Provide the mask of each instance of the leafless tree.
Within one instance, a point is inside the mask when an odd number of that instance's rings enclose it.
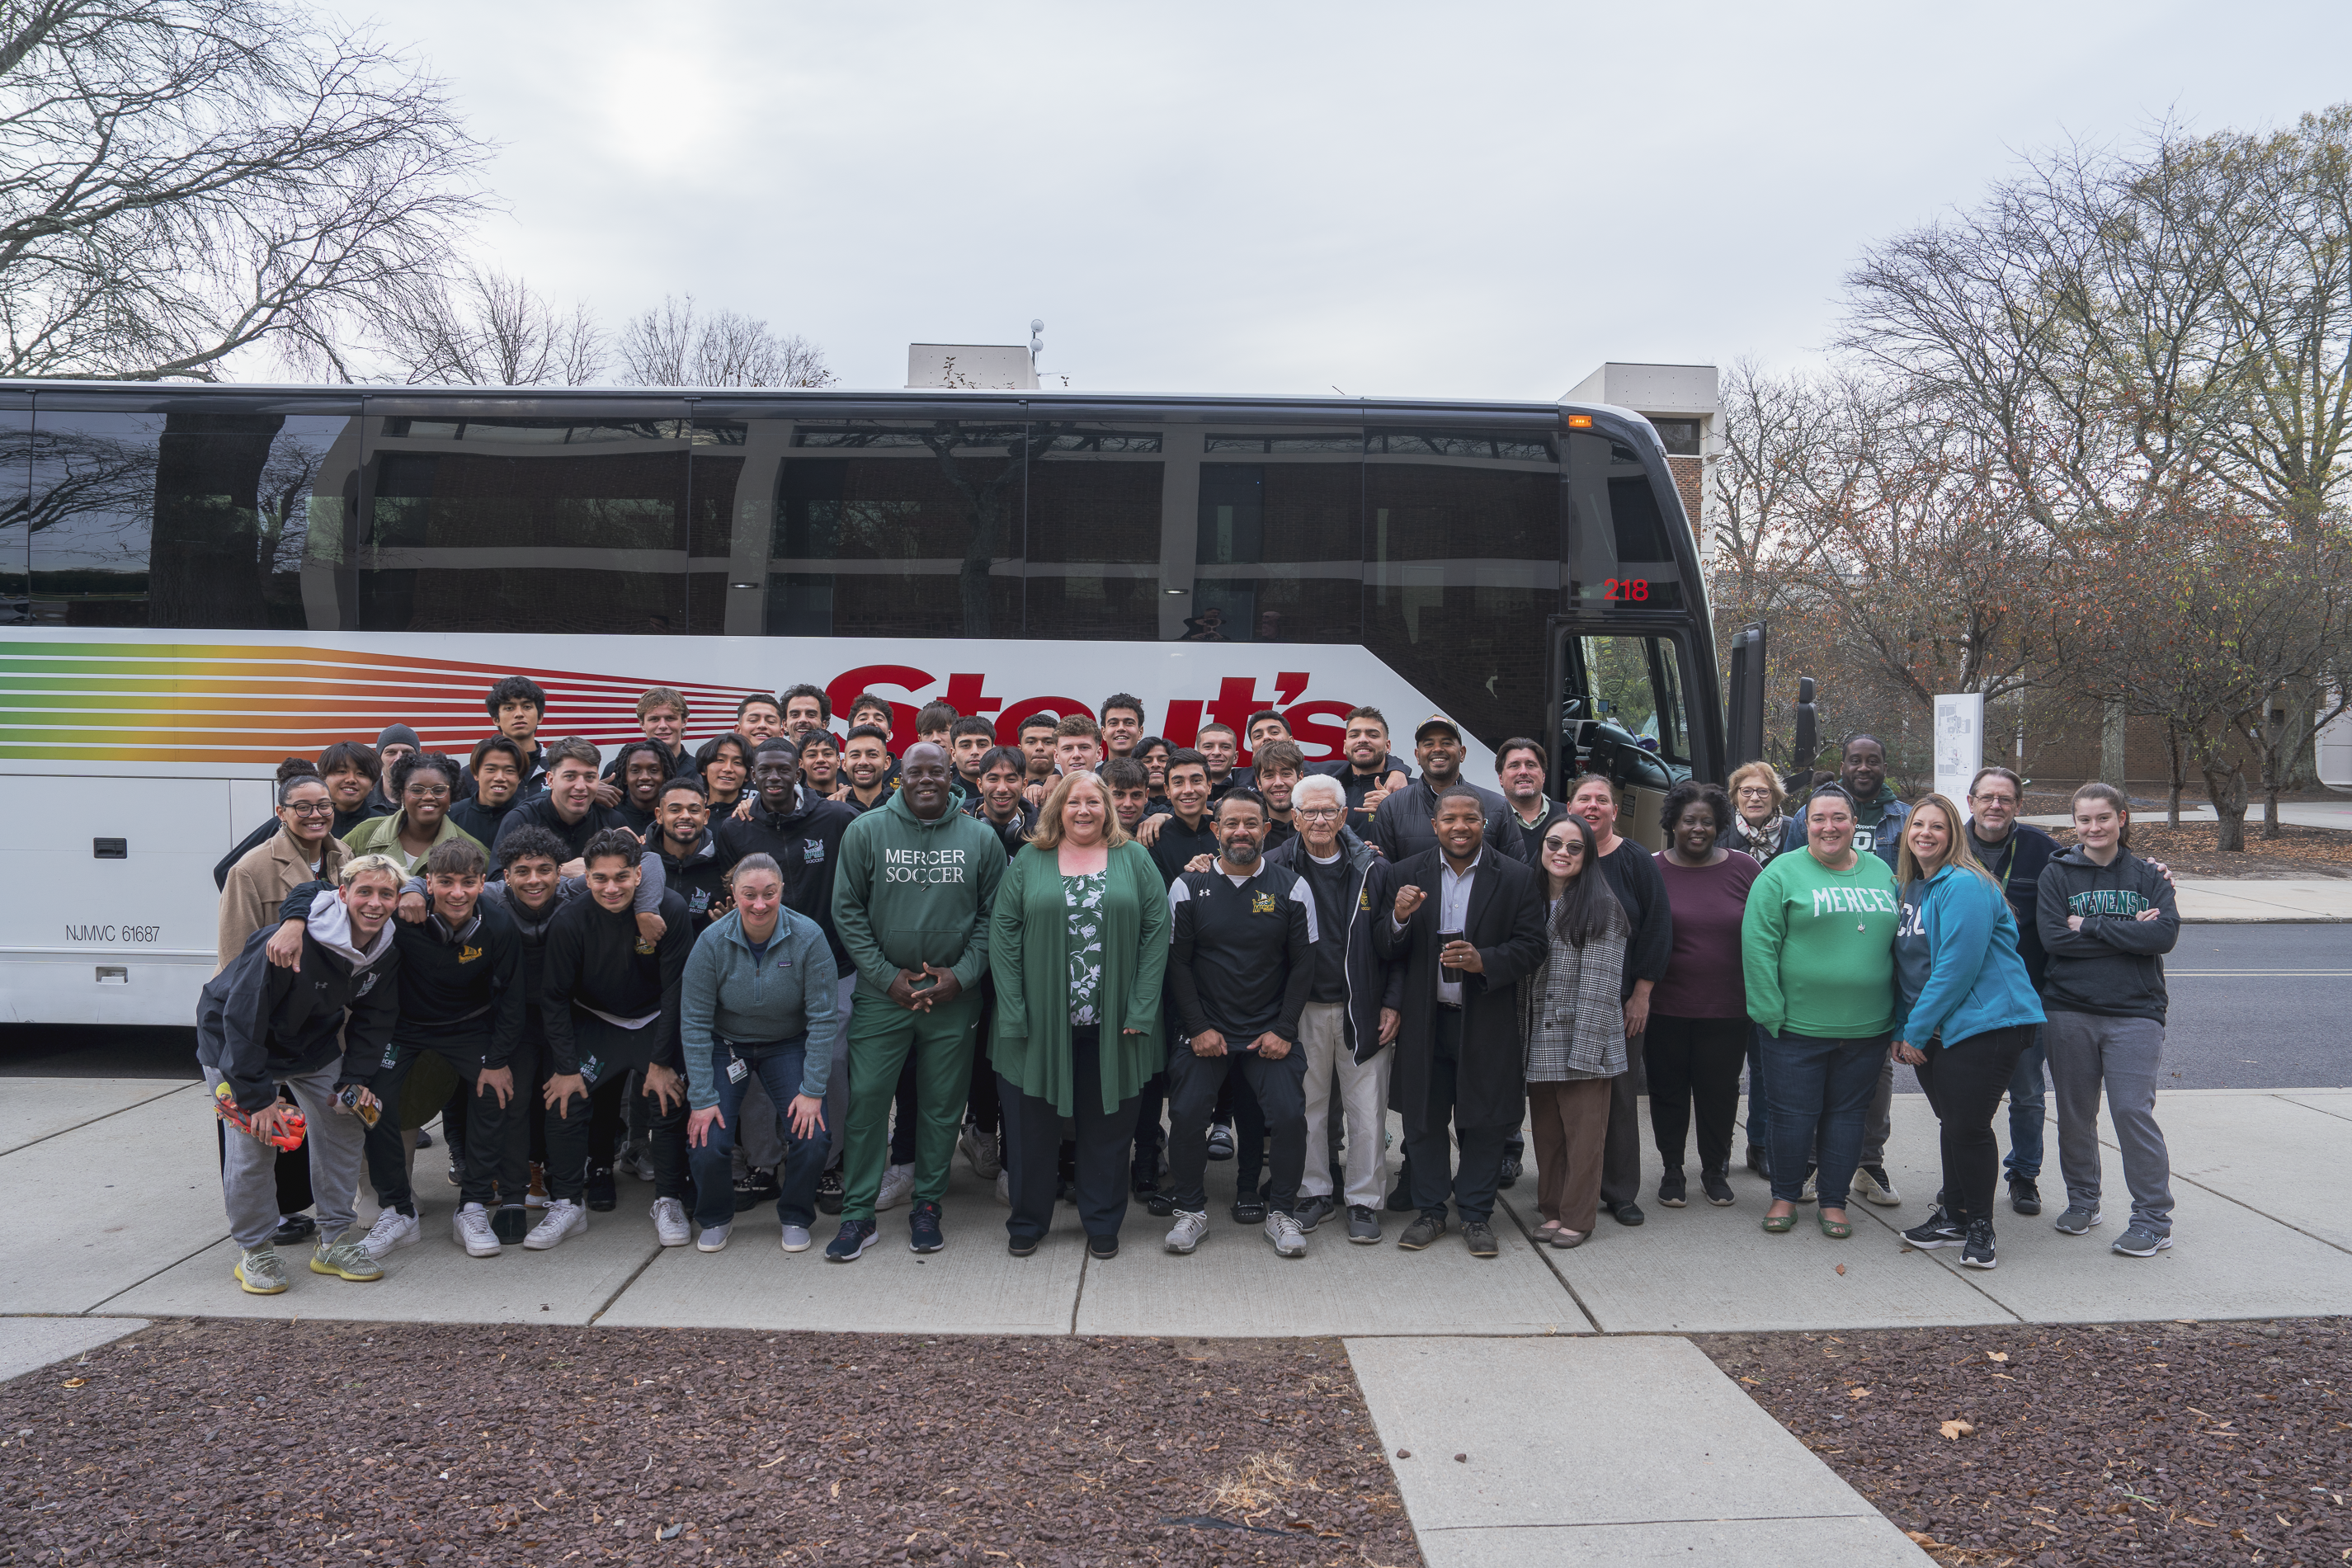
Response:
[[[485,386],[583,385],[595,382],[606,360],[604,330],[583,301],[566,313],[522,280],[491,270],[471,269],[453,282],[437,279],[408,291],[398,310],[383,312],[376,329],[382,355],[407,383]]]
[[[765,322],[727,309],[707,316],[699,314],[690,293],[681,300],[671,297],[631,321],[621,331],[618,346],[624,378],[630,384],[650,386],[772,387],[820,387],[835,382],[821,349],[797,334],[779,337]]]
[[[299,345],[333,369],[341,323],[365,317],[417,274],[433,272],[452,240],[488,204],[476,177],[486,149],[465,131],[443,86],[363,32],[328,24],[270,0],[11,0],[0,5],[0,374],[215,379],[224,358],[265,341]]]

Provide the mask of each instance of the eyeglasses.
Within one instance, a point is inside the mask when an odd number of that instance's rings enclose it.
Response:
[[[404,795],[412,795],[427,800],[448,799],[452,791],[446,786],[438,787],[414,785],[403,790]]]
[[[1971,802],[1985,806],[2004,805],[2014,807],[2019,803],[2015,798],[2003,793],[1979,792],[1969,797]]]
[[[1342,810],[1338,808],[1316,808],[1299,807],[1295,809],[1294,814],[1304,819],[1318,821],[1337,818],[1343,814]]]
[[[316,802],[289,802],[283,809],[301,817],[322,816],[332,816],[333,807],[331,801]]]

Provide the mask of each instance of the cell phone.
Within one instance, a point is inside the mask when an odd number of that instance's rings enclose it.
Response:
[[[1448,931],[1441,930],[1436,934],[1439,949],[1441,954],[1448,944],[1463,940],[1465,934],[1461,929]],[[1458,983],[1463,977],[1463,970],[1441,963],[1441,976],[1447,983]]]

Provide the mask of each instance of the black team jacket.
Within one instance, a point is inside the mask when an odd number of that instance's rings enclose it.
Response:
[[[749,820],[723,819],[714,830],[719,864],[729,871],[748,853],[763,852],[774,857],[784,877],[784,902],[789,907],[816,922],[824,934],[840,973],[849,974],[849,958],[833,926],[833,890],[842,836],[858,814],[845,803],[813,799],[803,789],[792,811],[779,814],[760,804]]]
[[[205,984],[200,995],[197,1023],[199,1063],[221,1071],[241,1110],[257,1112],[278,1102],[279,1079],[341,1061],[339,1085],[368,1082],[395,1026],[399,1011],[401,956],[389,928],[362,955],[306,933],[298,971],[270,965],[263,950],[277,928],[273,925],[253,932],[236,959]]]
[[[712,831],[705,827],[695,845],[682,855],[672,854],[668,839],[656,827],[646,835],[647,848],[661,860],[667,889],[683,899],[697,937],[711,923],[710,907],[724,895],[727,864],[720,860]]]
[[[500,904],[489,900],[487,888],[466,924],[453,930],[436,909],[414,925],[395,917],[390,922],[401,961],[400,1011],[393,1045],[478,1055],[486,1068],[506,1067],[522,1033],[527,994],[522,979],[524,939]],[[327,883],[315,881],[294,889],[282,903],[278,919],[304,919]],[[420,878],[404,886],[425,891]],[[385,1051],[381,1065],[391,1066],[391,1051]]]
[[[1181,873],[1171,887],[1171,940],[1166,976],[1180,1030],[1186,1040],[1212,1028],[1224,1036],[1230,1052],[1240,1055],[1261,1034],[1270,1031],[1297,1046],[1299,1020],[1315,980],[1314,944],[1316,929],[1311,891],[1295,871],[1261,862],[1258,872],[1237,885],[1222,869]],[[1206,983],[1193,972],[1196,962],[1208,971]]]
[[[682,975],[696,937],[682,900],[666,893],[658,911],[667,928],[656,944],[641,944],[633,911],[608,912],[590,895],[566,902],[550,923],[542,957],[541,1017],[553,1076],[581,1071],[574,1009],[583,1009],[625,1019],[660,1015],[637,1031],[639,1059],[685,1071],[679,1035]]]

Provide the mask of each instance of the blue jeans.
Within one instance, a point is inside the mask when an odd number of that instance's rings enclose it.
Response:
[[[1772,1192],[1775,1200],[1799,1201],[1810,1156],[1818,1146],[1817,1195],[1822,1207],[1845,1207],[1863,1143],[1867,1115],[1889,1048],[1891,1035],[1855,1040],[1829,1040],[1796,1035],[1769,1035],[1764,1045],[1770,1092]]]
[[[737,1059],[732,1045],[716,1040],[710,1049],[712,1078],[717,1086],[721,1121],[710,1126],[706,1143],[689,1151],[696,1194],[695,1218],[699,1228],[709,1228],[730,1223],[734,1216],[733,1155],[742,1100],[755,1074],[777,1109],[785,1111],[783,1134],[786,1151],[777,1209],[780,1223],[805,1228],[814,1225],[815,1190],[827,1152],[827,1133],[822,1125],[805,1140],[793,1134],[787,1108],[802,1088],[806,1037],[800,1040],[744,1056],[741,1078],[732,1077],[730,1065]]]
[[[2008,1086],[2011,1147],[2002,1166],[2011,1178],[2036,1179],[2041,1172],[2044,1145],[2046,1090],[2042,1025],[2034,1025],[2028,1047],[2021,1055]]]

